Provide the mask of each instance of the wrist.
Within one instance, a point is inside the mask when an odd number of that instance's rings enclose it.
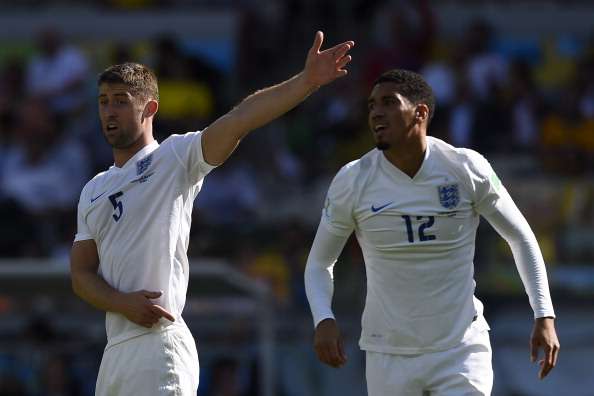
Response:
[[[313,81],[306,72],[305,70],[301,72],[296,76],[296,77],[303,86],[305,91],[306,91],[306,95],[309,95],[314,92],[320,88],[320,85]]]

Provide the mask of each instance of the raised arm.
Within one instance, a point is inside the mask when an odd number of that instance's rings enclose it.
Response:
[[[155,304],[149,300],[160,297],[161,292],[141,290],[129,293],[119,292],[107,283],[98,273],[99,260],[95,243],[93,239],[74,242],[71,252],[71,277],[73,290],[79,297],[96,308],[105,311],[116,312],[123,315],[129,320],[139,325],[150,328],[162,317],[174,322],[174,317],[163,308]]]
[[[352,59],[347,53],[354,45],[353,41],[344,42],[326,50],[320,51],[323,41],[323,33],[318,30],[313,44],[308,53],[303,71],[282,83],[260,90],[245,98],[242,102],[205,129],[202,136],[202,147],[204,159],[211,165],[219,165],[225,161],[234,150],[242,139],[251,131],[264,125],[282,115],[296,106],[319,87],[347,74],[344,66]]]

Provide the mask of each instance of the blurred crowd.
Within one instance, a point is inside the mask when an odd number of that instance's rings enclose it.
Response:
[[[81,187],[95,174],[111,166],[111,151],[102,137],[96,111],[96,75],[110,64],[128,61],[144,62],[154,69],[159,79],[161,102],[155,129],[159,141],[174,133],[202,129],[253,90],[279,81],[300,70],[315,29],[323,29],[329,44],[351,38],[357,42],[348,76],[317,92],[291,113],[249,136],[228,162],[208,175],[195,207],[189,253],[192,258],[211,256],[227,259],[242,272],[271,285],[279,309],[307,313],[302,274],[328,184],[340,166],[374,148],[366,122],[366,99],[375,78],[389,68],[408,68],[422,73],[435,90],[437,109],[429,133],[457,146],[473,148],[486,155],[537,233],[547,263],[554,267],[594,264],[594,69],[594,36],[548,35],[538,39],[505,35],[484,19],[472,20],[459,36],[443,35],[439,20],[428,1],[348,1],[336,7],[333,1],[243,1],[238,7],[240,14],[234,64],[226,71],[192,48],[193,38],[165,32],[138,44],[108,42],[99,57],[82,37],[66,38],[57,26],[40,27],[35,42],[22,42],[25,55],[3,56],[0,67],[0,258],[54,258],[66,260],[76,229],[76,207]],[[508,247],[486,226],[479,234],[477,249],[477,275],[486,292],[513,292],[520,288]],[[363,289],[362,262],[355,240],[351,240],[344,251],[340,273],[345,283],[337,298],[349,299],[348,285]],[[152,1],[111,1],[122,7],[152,6]],[[234,396],[248,394],[224,389],[207,393],[213,396]],[[62,370],[65,360],[55,356],[46,370]],[[234,362],[220,361],[220,370],[235,371]],[[50,372],[43,375],[55,382],[61,377]],[[80,394],[64,389],[54,395]]]

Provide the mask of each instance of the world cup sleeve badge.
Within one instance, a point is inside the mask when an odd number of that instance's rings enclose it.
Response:
[[[137,169],[137,175],[140,175],[146,171],[150,166],[152,162],[152,154],[144,158],[138,161],[137,161],[136,165]]]
[[[440,204],[447,209],[452,209],[456,207],[459,203],[460,200],[459,187],[457,183],[455,184],[450,184],[442,185],[438,186],[438,192]]]

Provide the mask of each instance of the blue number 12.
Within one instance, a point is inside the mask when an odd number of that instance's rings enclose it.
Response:
[[[434,225],[434,216],[418,216],[415,218],[419,221],[423,220],[423,218],[427,218],[428,220],[420,224],[418,229],[419,241],[427,241],[436,239],[436,235],[429,235],[425,234],[426,230]],[[414,236],[411,217],[408,215],[402,215],[402,217],[405,221],[407,230],[408,239],[409,243],[414,243]]]

